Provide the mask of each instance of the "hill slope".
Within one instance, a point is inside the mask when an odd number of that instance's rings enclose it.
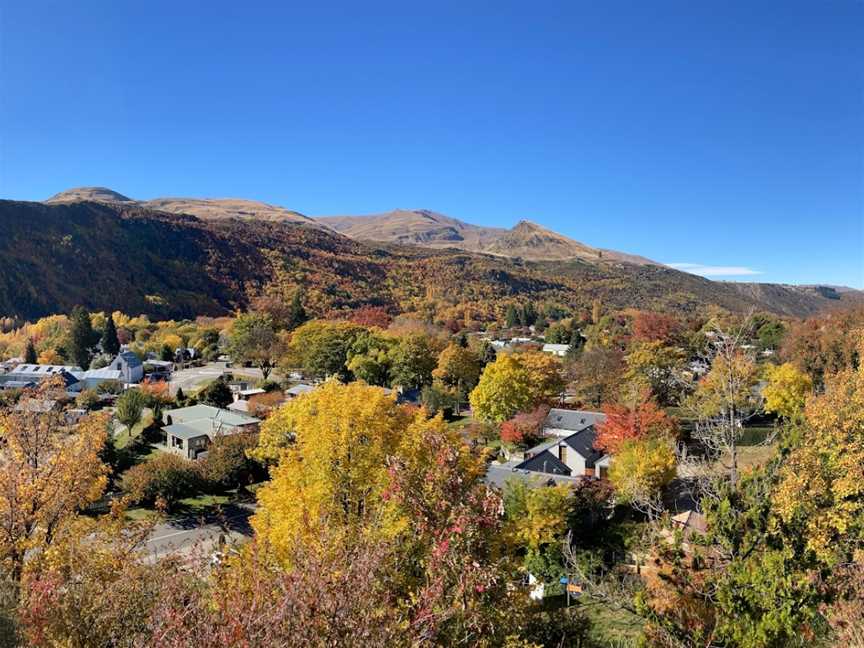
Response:
[[[597,261],[623,261],[636,264],[658,264],[646,258],[614,251],[595,248],[547,229],[535,223],[524,220],[511,229],[477,226],[427,210],[406,210],[398,209],[387,213],[367,216],[333,216],[317,217],[317,220],[346,235],[359,240],[417,245],[439,249],[452,248],[531,260],[559,260],[579,258]]]
[[[506,300],[548,300],[586,310],[597,297],[611,308],[635,307],[688,312],[713,304],[732,310],[756,308],[780,314],[804,315],[854,299],[861,294],[766,284],[750,285],[718,283],[661,266],[579,260],[533,262],[484,254],[389,244],[376,247],[329,231],[292,222],[228,219],[207,220],[150,209],[139,204],[116,201],[39,203],[0,200],[0,314],[29,318],[70,310],[77,303],[94,310],[116,309],[163,318],[222,314],[247,306],[254,297],[270,290],[284,295],[301,285],[310,311],[320,314],[367,305],[383,305],[394,311],[422,311],[432,303],[440,311],[465,305],[479,317],[502,313]]]

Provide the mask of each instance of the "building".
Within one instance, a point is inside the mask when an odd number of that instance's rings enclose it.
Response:
[[[189,459],[204,458],[211,443],[218,436],[256,430],[260,420],[242,413],[201,404],[167,411],[163,414],[163,432],[165,436],[165,450]]]
[[[0,376],[0,389],[17,389],[34,387],[44,380],[50,378],[58,377],[63,381],[65,388],[69,389],[79,382],[77,375],[83,372],[80,367],[69,365],[53,365],[19,364],[6,373]]]
[[[302,395],[310,392],[314,390],[314,386],[309,385],[300,383],[296,385],[285,391],[285,393],[289,400],[296,398]]]
[[[113,370],[121,371],[121,380],[128,384],[135,384],[142,381],[144,374],[144,367],[140,358],[133,352],[127,350],[120,352],[107,368]]]
[[[491,464],[487,473],[487,482],[499,486],[511,478],[519,478],[538,486],[554,483],[566,483],[588,478],[605,478],[611,461],[610,456],[594,448],[596,436],[595,424],[605,419],[605,415],[597,412],[553,408],[549,412],[543,424],[544,441],[524,453],[522,460],[511,461],[504,464]]]
[[[558,357],[562,357],[566,356],[567,352],[569,351],[570,345],[566,344],[559,344],[547,343],[543,345],[542,350],[545,353],[549,353]]]
[[[120,370],[105,368],[100,369],[94,369],[83,372],[79,372],[75,374],[79,381],[76,385],[73,385],[70,391],[78,392],[90,389],[97,389],[101,384],[112,381],[123,382],[123,376]]]

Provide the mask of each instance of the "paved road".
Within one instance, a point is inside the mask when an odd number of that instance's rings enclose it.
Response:
[[[221,544],[242,543],[253,535],[248,519],[255,511],[256,505],[243,503],[224,506],[220,516],[211,515],[203,519],[192,516],[175,520],[156,526],[146,544],[146,551],[153,557],[161,557],[173,553],[190,553],[199,552],[203,555],[208,556]]]
[[[169,383],[170,394],[175,395],[180,387],[187,394],[216,379],[227,372],[257,380],[262,378],[261,370],[254,368],[227,368],[226,362],[210,362],[201,367],[193,367],[176,371],[171,376]]]

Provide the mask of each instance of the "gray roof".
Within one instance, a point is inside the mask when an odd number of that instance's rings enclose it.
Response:
[[[166,426],[162,429],[169,435],[186,440],[204,436],[211,437],[215,432],[212,419],[199,419],[197,420],[174,424]]]
[[[528,486],[533,488],[546,486],[550,484],[571,484],[578,483],[585,478],[581,476],[574,476],[529,471],[519,468],[519,462],[512,461],[504,464],[493,463],[488,466],[485,481],[488,485],[503,489],[507,482],[514,480],[524,481]]]
[[[312,386],[305,384],[298,384],[286,390],[286,394],[297,396],[313,391],[315,388]]]
[[[240,426],[252,424],[260,422],[260,419],[237,412],[202,404],[198,404],[192,406],[164,411],[164,418],[167,422],[169,416],[174,424],[187,423],[201,419],[209,421],[216,421],[219,423],[230,426]]]
[[[130,367],[135,367],[142,366],[142,362],[138,356],[134,353],[130,351],[121,351],[115,360],[121,359]]]
[[[593,425],[565,438],[564,437],[563,442],[573,449],[585,459],[585,464],[587,468],[593,468],[596,461],[602,458],[606,454],[592,447],[596,438],[596,431]]]
[[[10,370],[9,374],[23,374],[41,377],[52,375],[64,372],[70,373],[81,372],[81,368],[77,366],[67,365],[28,364],[20,364]]]
[[[519,469],[536,472],[564,475],[572,475],[571,469],[557,458],[553,453],[548,450],[544,450],[538,454],[534,455],[517,466]]]
[[[597,422],[605,419],[605,415],[601,413],[597,412],[578,410],[569,410],[557,408],[551,408],[544,422],[544,427],[562,429],[566,430],[579,431]]]

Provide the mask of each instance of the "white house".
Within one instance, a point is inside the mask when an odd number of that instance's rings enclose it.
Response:
[[[188,459],[204,458],[210,445],[217,436],[255,430],[260,420],[242,413],[200,404],[166,411],[163,415],[163,431],[165,435],[165,444],[168,451]]]
[[[564,357],[567,353],[571,345],[565,344],[559,344],[547,343],[543,345],[542,350],[545,353],[549,353],[556,356],[560,357]]]
[[[127,350],[120,352],[107,368],[121,372],[122,381],[129,384],[139,383],[143,379],[144,373],[144,367],[142,362],[136,354]]]

